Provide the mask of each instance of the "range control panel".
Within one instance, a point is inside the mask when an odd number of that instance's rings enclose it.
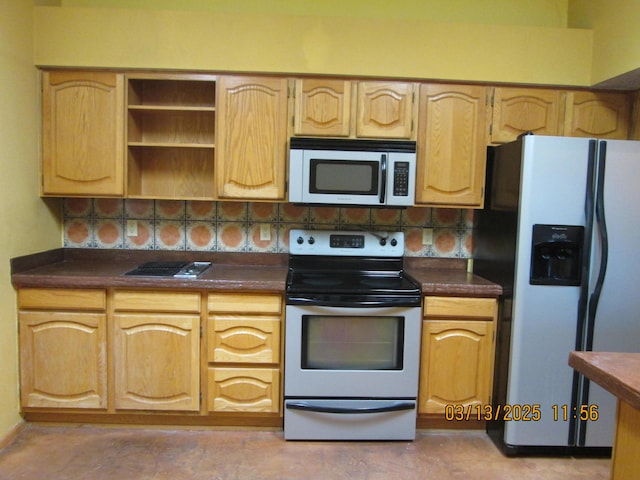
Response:
[[[320,255],[402,257],[404,253],[404,232],[382,232],[315,230],[292,229],[289,236],[290,254],[297,255]]]

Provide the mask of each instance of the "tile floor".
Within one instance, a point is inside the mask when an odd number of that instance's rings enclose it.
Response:
[[[229,480],[288,479],[317,480],[403,480],[492,479],[540,480],[609,479],[610,460],[587,458],[504,457],[482,431],[421,431],[414,442],[285,442],[281,431],[186,430],[80,426],[52,426],[28,424],[11,444],[0,452],[0,479],[111,480],[180,480],[184,479]]]

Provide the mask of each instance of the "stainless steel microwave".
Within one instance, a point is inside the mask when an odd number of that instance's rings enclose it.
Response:
[[[289,172],[289,199],[290,203],[402,207],[414,205],[415,192],[416,142],[412,141],[306,138],[293,137],[290,141]]]

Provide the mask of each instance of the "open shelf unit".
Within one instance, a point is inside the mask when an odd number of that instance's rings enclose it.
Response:
[[[145,74],[141,75],[129,75],[127,79],[127,132],[128,166],[127,176],[128,198],[163,198],[197,200],[210,200],[214,198],[215,121],[216,115],[216,77],[212,75]]]

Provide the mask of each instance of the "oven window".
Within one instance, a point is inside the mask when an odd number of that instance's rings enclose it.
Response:
[[[355,370],[403,370],[404,318],[393,316],[340,316],[302,315],[302,369]]]
[[[322,160],[324,159],[310,159],[310,193],[348,194],[369,195],[377,195],[378,191],[378,179],[379,161]]]

